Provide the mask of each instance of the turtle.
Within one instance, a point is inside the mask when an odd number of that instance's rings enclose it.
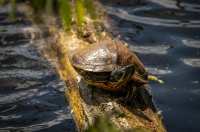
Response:
[[[136,87],[140,87],[140,86],[148,83],[148,73],[145,68],[143,64],[135,54],[129,50],[127,46],[125,46],[123,42],[118,40],[109,40],[103,39],[98,42],[99,43],[93,44],[87,48],[77,52],[73,54],[71,59],[72,65],[85,82],[89,85],[95,86],[95,87],[114,92],[118,92],[127,91],[128,98],[132,98],[132,96],[135,90],[133,89],[126,89],[126,86],[130,84],[130,83],[136,86]],[[131,95],[130,93],[131,90]]]

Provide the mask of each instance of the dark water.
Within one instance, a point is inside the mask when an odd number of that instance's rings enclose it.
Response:
[[[64,83],[60,81],[54,70],[46,60],[42,58],[34,46],[35,42],[31,41],[32,35],[29,33],[34,31],[37,35],[37,33],[29,22],[25,18],[22,14],[17,13],[17,20],[14,22],[9,20],[6,8],[1,8],[0,13],[0,132],[22,132],[43,131],[41,132],[50,131],[54,132],[56,131],[60,132],[65,131],[75,131],[75,126],[71,116],[69,108],[64,98]]]
[[[119,4],[112,5],[106,4],[106,8],[111,17],[111,22],[112,20],[116,27],[113,31],[115,35],[120,34],[122,39],[129,43],[130,49],[135,51],[143,61],[151,73],[158,76],[165,82],[163,85],[151,83],[152,91],[158,107],[162,110],[166,126],[169,132],[196,132],[200,131],[200,76],[200,5],[198,1],[193,0],[177,3],[171,0],[150,0],[144,3],[123,5]],[[75,126],[72,120],[69,108],[65,102],[63,94],[64,83],[59,80],[53,69],[46,60],[41,57],[34,47],[30,39],[30,35],[27,36],[27,31],[31,29],[31,24],[22,17],[19,13],[17,22],[10,22],[7,18],[6,10],[2,9],[0,11],[0,131],[4,132],[15,131],[48,131],[71,132],[75,131]]]
[[[148,71],[161,78],[165,83],[162,85],[154,83],[151,83],[152,91],[154,95],[155,102],[162,111],[168,132],[196,132],[200,131],[200,89],[200,3],[197,1],[187,1],[180,3],[176,3],[175,1],[163,0],[149,0],[148,2],[135,5],[125,5],[119,4],[111,5],[107,5],[107,9],[111,17],[117,28],[113,30],[120,31],[116,35],[120,34],[122,39],[130,44],[130,48],[138,54],[145,64],[145,66],[150,70]]]

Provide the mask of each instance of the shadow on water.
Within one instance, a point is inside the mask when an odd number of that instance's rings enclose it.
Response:
[[[189,3],[187,1],[177,2],[173,0],[149,0],[143,4],[125,6],[120,4],[112,5],[107,5],[106,8],[116,26],[115,30],[119,33],[114,35],[120,35],[122,39],[129,43],[130,49],[136,52],[144,62],[150,73],[155,74],[166,82],[162,85],[151,83],[153,93],[155,100],[160,108],[163,112],[165,122],[169,132],[175,132],[179,131],[184,132],[197,132],[200,128],[199,123],[200,117],[199,113],[200,107],[200,80],[199,76],[200,72],[200,2],[194,0]]]

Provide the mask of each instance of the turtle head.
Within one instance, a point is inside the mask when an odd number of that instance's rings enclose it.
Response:
[[[92,72],[79,69],[76,68],[77,71],[78,69],[78,72],[83,78],[87,83],[88,84],[94,86],[111,91],[117,91],[121,90],[122,86],[124,86],[125,83],[129,81],[134,73],[135,69],[133,65],[128,65],[116,69],[110,72]]]
[[[111,72],[110,78],[110,82],[116,83],[120,83],[125,81],[130,80],[130,79],[134,73],[135,69],[133,64],[129,64],[131,65],[124,66],[116,69]]]

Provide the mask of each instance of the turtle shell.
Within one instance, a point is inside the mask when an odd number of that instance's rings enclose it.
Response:
[[[78,52],[74,54],[72,58],[72,62],[73,66],[77,69],[82,70],[86,72],[93,72],[104,73],[113,71],[117,66],[117,56],[116,47],[113,43],[112,45],[106,44],[96,44],[98,45],[94,45],[89,48],[87,48],[84,50]]]

